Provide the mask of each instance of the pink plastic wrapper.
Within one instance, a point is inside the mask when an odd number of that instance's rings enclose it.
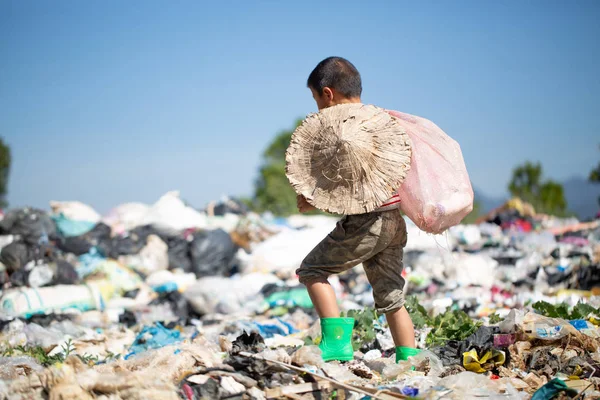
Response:
[[[405,128],[412,142],[412,151],[411,168],[405,181],[398,191],[402,211],[422,230],[429,233],[438,234],[455,225],[459,224],[473,209],[474,194],[466,168],[459,144],[447,135],[436,125],[427,119],[395,111],[388,111],[392,116],[396,117]]]

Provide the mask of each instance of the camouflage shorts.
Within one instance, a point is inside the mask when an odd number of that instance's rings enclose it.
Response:
[[[343,217],[337,224],[335,229],[313,249],[303,261],[301,267],[296,271],[302,284],[325,278],[330,275],[341,273],[362,263],[367,276],[372,287],[377,310],[381,313],[385,313],[399,309],[404,305],[403,291],[405,282],[402,276],[403,264],[403,252],[407,239],[406,224],[398,209],[395,210],[348,216]]]

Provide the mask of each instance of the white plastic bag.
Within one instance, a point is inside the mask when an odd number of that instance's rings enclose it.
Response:
[[[102,222],[111,227],[113,234],[117,234],[132,230],[139,226],[141,226],[146,215],[150,211],[150,206],[142,203],[134,203],[127,203],[120,205],[113,209],[103,218]]]
[[[54,215],[61,214],[68,219],[76,221],[83,221],[97,223],[101,220],[101,216],[90,206],[78,201],[50,201],[50,206]]]
[[[169,235],[176,235],[189,228],[203,229],[207,227],[207,222],[206,215],[197,211],[191,207],[185,205],[185,203],[180,199],[178,191],[171,191],[162,196],[149,210],[142,221],[142,225],[151,225],[160,232]]]
[[[119,257],[119,262],[147,275],[148,275],[156,271],[165,270],[169,267],[168,250],[168,246],[158,235],[149,235],[146,244],[138,254],[128,255]]]
[[[395,111],[388,111],[392,116],[396,117],[407,132],[412,142],[412,151],[411,168],[405,181],[398,191],[401,201],[400,206],[402,210],[420,229],[429,233],[441,233],[450,227],[458,224],[472,211],[474,194],[459,145],[432,122],[423,118]]]

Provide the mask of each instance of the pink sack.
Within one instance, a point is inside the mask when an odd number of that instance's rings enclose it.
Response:
[[[401,210],[422,230],[429,233],[438,234],[453,226],[458,224],[472,211],[474,195],[459,144],[447,135],[436,125],[427,119],[395,111],[388,111],[389,114],[397,118],[406,129],[412,143],[412,151],[411,168],[405,181],[399,189],[400,203]]]

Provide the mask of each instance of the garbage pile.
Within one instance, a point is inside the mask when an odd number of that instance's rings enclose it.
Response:
[[[152,206],[139,203],[123,204],[102,217],[90,207],[78,202],[50,202],[51,212],[29,208],[9,210],[0,222],[0,398],[97,399],[160,399],[375,398],[488,398],[545,399],[557,395],[600,398],[600,221],[586,223],[539,216],[516,200],[476,225],[460,225],[438,236],[425,234],[407,219],[409,241],[405,250],[406,305],[416,328],[418,346],[425,351],[405,362],[395,364],[394,345],[384,317],[375,314],[370,286],[361,266],[330,279],[345,315],[354,318],[355,361],[323,363],[319,355],[320,326],[309,296],[294,274],[304,256],[334,227],[336,219],[325,216],[293,216],[285,219],[251,213],[241,202],[226,198],[199,211],[183,203],[177,192],[167,193]]]

